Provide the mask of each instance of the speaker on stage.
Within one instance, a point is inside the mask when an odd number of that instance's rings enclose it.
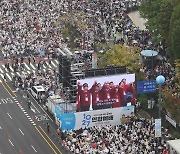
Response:
[[[62,60],[62,70],[59,71],[62,71],[62,81],[63,87],[70,87],[71,86],[70,82],[71,76],[71,62],[67,57],[63,57]]]

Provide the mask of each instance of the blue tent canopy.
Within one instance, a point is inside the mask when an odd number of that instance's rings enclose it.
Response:
[[[149,57],[153,57],[158,55],[158,52],[157,51],[149,50],[142,50],[141,53],[142,56]]]

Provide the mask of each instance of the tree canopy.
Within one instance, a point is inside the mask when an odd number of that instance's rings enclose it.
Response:
[[[157,34],[160,34],[161,36],[161,40],[158,40],[164,43],[167,48],[167,50],[169,54],[172,59],[179,59],[180,57],[180,10],[180,1],[178,0],[152,0],[150,1],[144,1],[141,6],[140,8],[140,12],[143,17],[149,20],[147,22],[147,27],[154,35],[154,37],[157,41]]]
[[[98,66],[100,68],[104,68],[110,65],[117,66],[127,66],[128,71],[130,71],[130,72],[138,68],[138,66],[137,60],[139,56],[139,49],[136,47],[130,47],[122,45],[115,45],[106,50],[105,53],[99,55]],[[137,65],[135,65],[136,63]]]

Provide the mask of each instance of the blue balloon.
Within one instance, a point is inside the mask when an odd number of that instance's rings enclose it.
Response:
[[[156,79],[157,84],[162,85],[165,81],[165,77],[161,75],[159,75]]]

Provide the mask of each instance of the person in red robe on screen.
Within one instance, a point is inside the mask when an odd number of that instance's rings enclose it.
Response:
[[[113,102],[112,98],[113,98],[115,90],[115,86],[113,86],[112,82],[110,87],[110,83],[109,82],[105,82],[102,88],[102,93],[103,107],[104,109],[108,108],[112,108]]]
[[[102,91],[100,89],[100,85],[96,83],[98,82],[95,81],[90,91],[92,95],[92,106],[93,110],[103,109],[102,108],[102,103],[101,105],[102,101]]]
[[[88,88],[88,84],[86,83],[83,84],[83,86],[79,83],[78,82],[78,87],[77,102],[77,111],[89,111],[89,108],[91,103],[90,90]]]
[[[113,105],[113,108],[117,107],[121,107],[123,103],[124,99],[124,93],[122,85],[122,81],[121,83],[120,81],[119,86],[116,87],[116,96],[115,94],[116,98],[115,101]]]

